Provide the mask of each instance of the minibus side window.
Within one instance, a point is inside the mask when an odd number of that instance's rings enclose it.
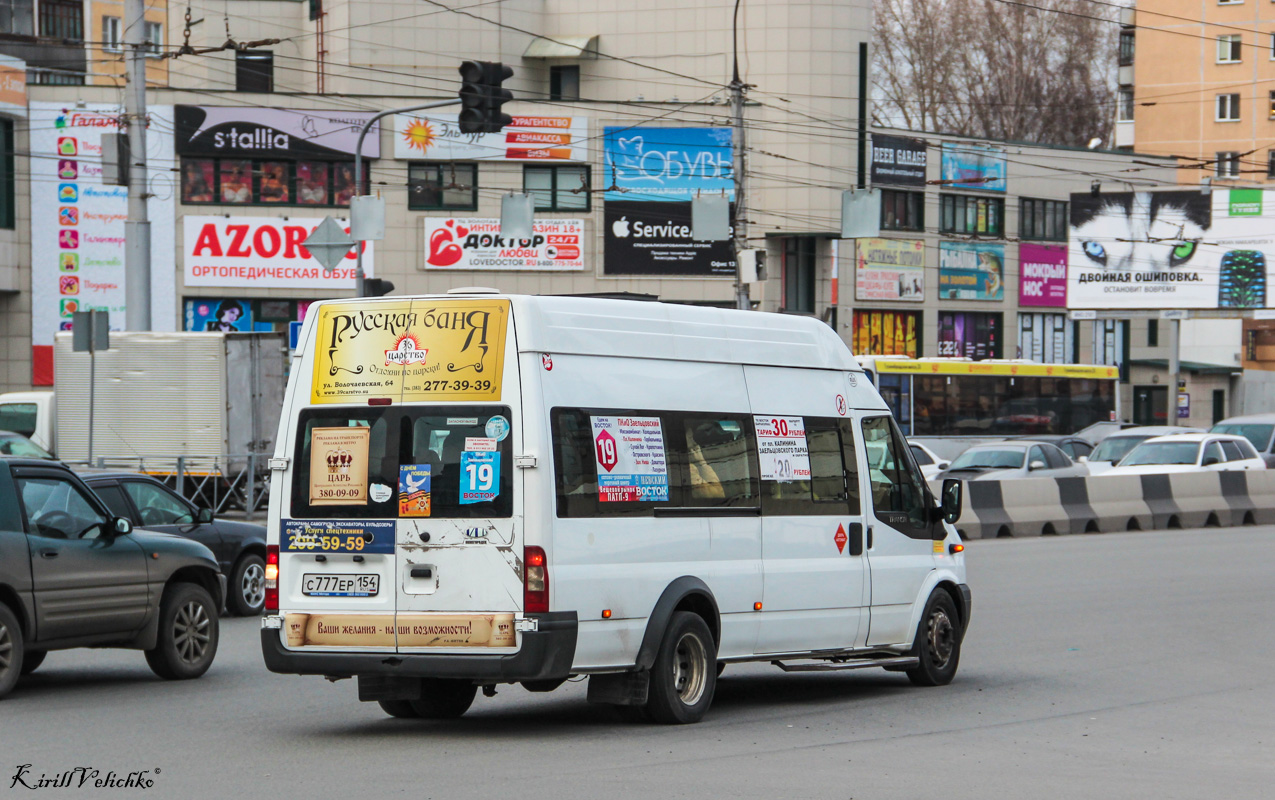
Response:
[[[926,524],[925,494],[921,487],[925,485],[917,468],[912,464],[909,448],[889,416],[863,418],[862,428],[869,465],[874,510],[878,512],[905,512],[912,526],[918,529],[924,528]]]
[[[687,413],[675,415],[680,418],[681,441],[672,442],[675,459],[681,467],[683,504],[689,507],[756,507],[758,503],[755,449],[746,418],[741,416]]]
[[[803,421],[810,472],[809,480],[762,480],[762,508],[764,516],[793,516],[859,514],[859,502],[857,480],[857,465],[853,437],[845,438],[839,430],[838,420],[828,418],[804,417]]]
[[[684,505],[679,463],[685,459],[684,447],[677,446],[680,434],[673,414],[638,410],[553,408],[551,414],[556,479],[557,511],[559,517],[632,516],[653,516],[655,508],[676,508]],[[601,480],[599,463],[611,464],[610,468],[603,467]],[[633,444],[628,440],[640,440],[640,444]]]

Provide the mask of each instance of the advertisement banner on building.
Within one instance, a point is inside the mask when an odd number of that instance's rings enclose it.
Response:
[[[67,109],[65,102],[30,102],[31,238],[33,381],[36,385],[51,385],[53,378],[53,341],[58,330],[69,330],[74,311],[109,310],[113,329],[123,330],[125,322],[125,223],[128,213],[127,188],[102,184],[102,133],[117,133],[123,108],[113,104],[93,104]],[[152,330],[175,331],[178,317],[173,267],[176,163],[173,151],[172,106],[151,106],[147,141],[151,196],[147,204],[151,233],[151,260]]]
[[[486,218],[426,217],[423,221],[427,253],[425,265],[428,269],[515,271],[579,271],[584,269],[583,245],[584,239],[584,219],[535,219],[530,240],[506,240],[500,236],[500,218]]]
[[[979,242],[939,242],[939,294],[942,299],[999,301],[1004,298],[1004,245]]]
[[[923,240],[894,240],[874,238],[856,239],[856,264],[855,283],[857,300],[880,300],[922,302],[924,298],[925,245]]]
[[[605,203],[604,224],[604,273],[611,275],[735,276],[735,265],[731,241],[697,241],[692,239],[691,203],[647,202],[619,202],[609,201]]]
[[[376,113],[372,112],[291,109],[272,107],[227,107],[176,105],[176,150],[178,154],[195,156],[290,157],[350,157],[354,155],[361,129]],[[379,123],[372,125],[363,143],[362,154],[365,158],[377,158],[380,154]]]
[[[871,185],[918,186],[925,186],[928,155],[928,147],[926,141],[882,134],[873,134],[870,170]]]
[[[1023,243],[1019,245],[1019,269],[1020,275],[1019,306],[1066,308],[1067,286],[1067,247],[1060,245],[1046,245]]]
[[[1003,149],[995,147],[956,142],[943,142],[941,152],[941,175],[945,188],[968,189],[1003,192],[1007,189],[1007,164]]]
[[[458,114],[397,115],[394,119],[394,157],[398,159],[419,160],[510,162],[571,162],[588,160],[589,121],[587,117],[514,115],[512,123],[497,133],[462,133],[458,125]]]
[[[1270,304],[1271,265],[1275,260],[1275,196],[1262,189],[1216,189],[1207,195],[1197,191],[1164,191],[1129,193],[1072,194],[1068,264],[1068,306],[1073,308],[1114,309],[1267,308]]]
[[[604,196],[605,201],[648,202],[689,202],[698,194],[723,194],[734,200],[732,132],[731,128],[671,128],[626,126],[606,128],[604,136],[604,181],[608,189]]]
[[[336,270],[325,271],[304,247],[303,242],[321,222],[321,218],[302,218],[202,216],[186,215],[184,221],[183,259],[186,287],[266,288],[352,290],[355,278],[356,256],[353,248]],[[364,242],[363,268],[368,278],[375,275],[375,242]],[[348,230],[348,221],[337,220]]]
[[[918,346],[920,318],[917,311],[870,311],[854,310],[853,353],[860,355],[900,355],[916,358],[919,354]]]
[[[26,63],[21,59],[6,55],[0,55],[0,113],[10,116],[27,118]]]

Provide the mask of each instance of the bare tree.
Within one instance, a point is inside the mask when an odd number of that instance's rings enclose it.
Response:
[[[1107,138],[1113,120],[1116,28],[1113,8],[1077,0],[1025,0],[1021,5],[988,0],[876,0],[874,94],[877,122],[921,130],[1050,144],[1083,146],[1095,137]]]

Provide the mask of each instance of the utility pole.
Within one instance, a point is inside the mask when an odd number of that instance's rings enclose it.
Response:
[[[733,116],[733,169],[735,188],[735,214],[733,246],[736,269],[736,308],[743,310],[751,310],[748,284],[742,280],[742,252],[748,248],[747,231],[747,209],[744,110],[744,94],[747,87],[740,78],[738,56],[738,17],[740,0],[736,0],[733,21],[733,40],[734,44],[733,77],[730,85]]]
[[[151,301],[150,225],[147,208],[148,184],[146,139],[147,119],[146,92],[146,52],[144,42],[144,0],[125,0],[123,36],[127,60],[127,79],[124,121],[127,127],[129,161],[128,170],[128,218],[126,222],[125,290],[126,294],[126,331],[149,331],[152,326]]]

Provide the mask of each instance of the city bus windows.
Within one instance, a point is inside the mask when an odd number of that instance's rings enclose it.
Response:
[[[880,377],[879,390],[881,395],[905,434],[910,434],[912,430],[911,407],[909,385],[912,379],[911,375],[883,374]]]
[[[942,376],[918,376],[914,378],[915,416],[912,435],[924,435],[945,434],[948,430],[948,388],[946,384],[948,379]]]

